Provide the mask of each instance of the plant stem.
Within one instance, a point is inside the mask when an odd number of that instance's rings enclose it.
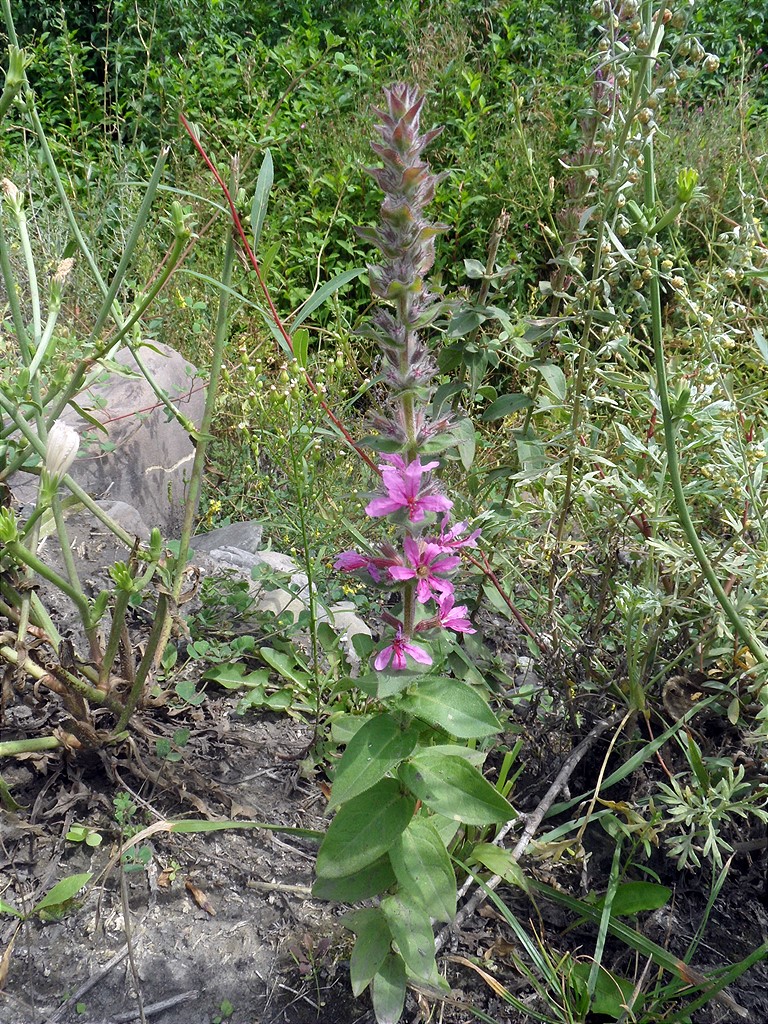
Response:
[[[668,463],[667,470],[674,497],[678,519],[701,569],[724,613],[736,633],[759,664],[768,663],[768,652],[727,595],[701,542],[687,506],[677,453],[674,418],[670,404],[663,336],[661,293],[658,260],[651,248],[652,274],[649,284],[651,316],[651,329],[660,408],[663,421],[664,437]],[[645,207],[652,212],[656,205],[656,192],[653,139],[649,139],[645,147],[644,173]],[[643,16],[648,32],[653,22],[653,0],[644,0]],[[652,92],[652,63],[649,59],[645,70],[644,85],[645,96]],[[660,11],[655,22],[657,27],[661,20]]]

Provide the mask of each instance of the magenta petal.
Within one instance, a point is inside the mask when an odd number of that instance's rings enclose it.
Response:
[[[406,556],[412,565],[415,565],[419,563],[420,550],[418,542],[413,538],[409,536],[406,536],[403,541],[403,549]]]
[[[417,499],[419,507],[427,511],[441,512],[450,510],[453,506],[453,502],[445,496],[437,494],[433,494]]]
[[[423,649],[414,644],[407,642],[403,643],[403,650],[414,659],[413,660],[421,664],[428,665],[432,664],[432,657]]]
[[[373,499],[366,507],[365,511],[368,516],[373,517],[382,517],[398,511],[405,503],[395,501],[390,497],[381,497]]]
[[[369,565],[369,559],[365,558],[355,551],[349,550],[339,554],[334,564],[334,568],[344,571],[353,571],[362,568],[367,568]]]
[[[393,580],[399,581],[403,581],[411,579],[416,576],[416,570],[413,568],[402,566],[390,566],[388,569],[389,574]]]
[[[377,671],[381,671],[387,667],[392,659],[394,653],[394,649],[391,645],[384,648],[376,657],[374,662],[374,666]]]

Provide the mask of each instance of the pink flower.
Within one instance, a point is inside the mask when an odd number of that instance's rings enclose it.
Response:
[[[352,549],[339,554],[334,563],[334,568],[348,572],[366,570],[375,582],[380,583],[383,578],[383,571],[393,565],[397,564],[398,560],[393,549],[391,556],[375,557],[364,556]]]
[[[431,493],[428,487],[422,491],[421,479],[423,474],[437,467],[439,463],[436,460],[423,465],[418,457],[406,465],[401,456],[392,454],[381,457],[392,465],[379,467],[387,496],[376,497],[368,504],[365,511],[370,517],[383,517],[407,508],[410,522],[418,522],[424,519],[425,512],[435,512],[448,511],[453,505],[452,501],[443,495]]]
[[[457,524],[449,530],[446,529],[448,524],[448,516],[445,515],[441,524],[441,532],[439,537],[435,541],[443,550],[450,551],[466,546],[477,547],[477,538],[481,535],[481,530],[477,529],[464,539],[459,539],[460,535],[468,528],[468,520]]]
[[[455,570],[460,564],[460,557],[444,553],[440,545],[430,542],[406,537],[403,543],[404,553],[410,565],[393,565],[388,568],[389,574],[393,580],[400,582],[412,579],[417,580],[416,597],[419,602],[425,603],[437,595],[453,594],[453,584],[444,577]]]
[[[464,633],[475,633],[476,631],[472,626],[468,614],[468,608],[464,605],[454,607],[454,594],[446,594],[438,600],[439,609],[437,618],[440,625],[445,628]]]
[[[416,662],[426,665],[432,665],[432,658],[424,649],[412,643],[403,636],[401,627],[397,632],[391,645],[384,648],[375,658],[374,666],[377,671],[381,671],[387,668],[391,661],[393,670],[404,670],[407,666],[406,655],[410,655]]]

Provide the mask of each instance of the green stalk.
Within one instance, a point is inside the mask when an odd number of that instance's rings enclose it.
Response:
[[[99,674],[99,685],[106,685],[118,650],[125,622],[125,617],[130,597],[130,592],[120,589],[117,594],[112,614],[112,619],[110,631],[107,643],[100,667]]]
[[[68,687],[90,702],[106,707],[114,713],[119,713],[120,707],[115,700],[102,690],[90,685],[60,666],[56,668],[55,674],[44,669],[31,660],[28,655],[21,654],[14,648],[4,645],[0,647],[0,658],[22,670],[35,679],[44,683],[49,679],[55,679]]]
[[[88,610],[85,616],[78,605],[82,623],[89,645],[91,658],[98,663],[101,655],[97,626],[92,622],[90,613],[74,559],[58,493],[52,497],[51,506],[55,522],[61,555],[70,585],[81,594]]]
[[[21,754],[57,749],[64,745],[62,741],[52,735],[45,737],[29,738],[3,742],[0,742],[0,757],[8,757],[17,756]]]
[[[674,497],[678,519],[704,576],[736,634],[760,665],[768,662],[768,652],[727,595],[701,542],[687,506],[677,453],[674,418],[670,404],[663,336],[661,293],[658,260],[651,249],[652,273],[649,292],[651,312],[651,329],[660,408],[662,416],[669,477]],[[646,143],[644,170],[645,204],[647,209],[654,210],[656,203],[656,189],[654,165],[654,149],[652,139]],[[653,13],[653,0],[644,0],[643,17],[648,31],[652,23]],[[644,77],[644,85],[646,96],[652,91],[652,65],[649,60]]]
[[[10,308],[16,337],[19,345],[24,365],[28,365],[32,357],[27,332],[22,313],[15,279],[8,256],[8,247],[3,222],[4,203],[0,207],[0,271],[2,275],[5,288],[5,298]]]
[[[185,512],[171,593],[172,608],[175,608],[181,593],[185,569],[201,491],[207,445],[214,416],[217,393],[228,335],[228,307],[235,251],[232,231],[227,235],[219,294],[219,301],[210,377],[200,431],[195,433],[198,437],[185,506]],[[171,618],[167,617],[152,649],[155,665],[159,662],[171,631]],[[128,718],[123,715],[117,731],[124,728]]]
[[[113,738],[124,730],[137,706],[144,690],[144,686],[155,659],[156,652],[164,650],[164,636],[166,640],[170,627],[171,617],[168,613],[168,597],[161,591],[158,596],[154,622],[146,645],[145,652],[137,669],[135,678],[125,703],[120,712],[118,720],[112,734]],[[178,572],[179,580],[183,573]]]

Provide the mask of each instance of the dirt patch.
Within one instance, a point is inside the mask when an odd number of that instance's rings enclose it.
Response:
[[[316,843],[300,836],[260,830],[214,832],[206,835],[157,833],[125,854],[133,863],[104,870],[119,852],[114,794],[120,792],[137,808],[131,818],[137,828],[168,817],[224,817],[236,812],[271,824],[322,830],[324,799],[318,785],[299,778],[290,752],[304,749],[311,735],[306,726],[285,718],[233,723],[224,700],[210,702],[180,762],[169,766],[151,755],[148,736],[113,755],[69,760],[57,754],[5,771],[5,778],[26,810],[3,816],[0,868],[2,899],[18,908],[31,908],[60,878],[91,871],[95,881],[81,905],[58,920],[42,921],[35,915],[18,927],[4,917],[3,948],[14,940],[8,980],[0,999],[0,1022],[11,1024],[132,1021],[140,1018],[137,989],[147,1018],[158,1024],[212,1022],[231,1006],[230,1021],[364,1020],[365,1004],[339,1018],[338,1008],[351,1002],[341,960],[349,943],[334,906],[308,899]],[[74,823],[88,823],[104,840],[97,849],[65,839]]]
[[[35,915],[19,926],[9,916],[2,917],[2,950],[13,944],[0,1001],[1,1024],[115,1024],[144,1019],[155,1024],[323,1024],[374,1024],[369,999],[351,997],[346,963],[352,943],[340,920],[344,907],[312,900],[309,892],[317,843],[305,836],[257,829],[194,834],[157,832],[127,852],[131,862],[121,869],[115,794],[135,808],[129,822],[139,829],[169,818],[247,818],[295,829],[323,830],[327,825],[322,774],[303,778],[298,767],[312,737],[308,724],[285,717],[237,716],[235,697],[211,695],[200,708],[173,713],[166,707],[138,718],[133,739],[116,749],[72,757],[56,752],[14,761],[2,774],[24,809],[3,813],[0,852],[0,898],[17,907],[29,909],[61,878],[90,871],[94,879],[81,902],[58,919],[44,921]],[[525,1024],[534,1017],[516,1011],[497,997],[471,961],[533,1009],[543,1006],[518,969],[519,941],[494,907],[484,907],[461,925],[440,956],[457,1001],[480,1007],[500,1024]],[[708,976],[747,955],[766,939],[766,849],[740,850],[714,906],[693,965]],[[676,891],[670,905],[635,922],[649,938],[681,957],[707,914],[707,875],[677,875],[661,852],[650,866]],[[548,947],[588,963],[596,945],[595,926],[574,926],[574,916],[542,897],[532,902],[518,889],[499,889],[502,898],[532,935],[537,933]],[[553,722],[534,735],[535,714],[528,720],[530,760],[543,770],[519,780],[517,808],[533,810],[568,750],[552,742]],[[578,896],[606,887],[612,846],[607,838],[588,849],[586,862],[559,866],[545,879]],[[752,1022],[768,1021],[768,966],[763,960],[729,988],[729,997],[747,1010]],[[604,964],[626,977],[639,978],[645,964],[634,961],[625,944],[609,939]],[[742,1019],[728,1003],[713,1002],[693,1012],[692,1024],[713,1024]],[[157,739],[167,739],[184,725],[191,733],[176,764],[157,756]],[[102,843],[94,849],[65,837],[77,823],[98,829]],[[428,1020],[429,1001],[411,992],[404,1020]],[[452,1024],[471,1020],[470,1011],[456,1004],[442,1007],[440,1020]],[[573,785],[588,784],[605,754],[597,749]],[[7,719],[35,731],[29,710],[18,704]],[[541,876],[541,866],[527,861],[525,870]],[[592,1014],[588,1024],[611,1019]]]

